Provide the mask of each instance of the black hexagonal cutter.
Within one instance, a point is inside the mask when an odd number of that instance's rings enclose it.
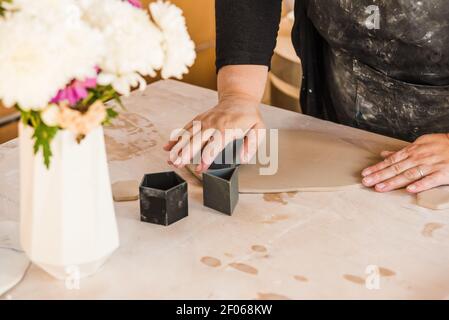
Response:
[[[174,172],[165,172],[161,173],[146,174],[143,178],[139,188],[140,194],[140,201],[141,221],[156,224],[167,226],[172,224],[188,216],[188,187],[186,181]]]
[[[227,168],[215,170],[209,170],[203,174],[202,178],[203,182],[203,202],[205,206],[228,215],[232,215],[239,199],[238,175],[239,169],[238,167],[230,167],[232,168]]]

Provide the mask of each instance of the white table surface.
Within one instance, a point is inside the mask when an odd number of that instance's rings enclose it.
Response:
[[[185,170],[178,171],[189,182],[189,217],[169,227],[165,227],[139,222],[139,202],[115,203],[121,241],[121,245],[99,273],[81,281],[79,290],[68,290],[63,282],[54,279],[35,266],[31,266],[21,283],[1,298],[12,299],[117,299],[236,299],[279,298],[302,299],[323,298],[364,299],[399,298],[446,298],[449,294],[449,211],[432,211],[418,207],[415,198],[402,190],[382,195],[366,189],[339,192],[268,195],[241,195],[239,204],[232,218],[202,207],[202,185]],[[196,114],[213,106],[217,102],[216,92],[174,81],[163,81],[150,85],[145,92],[138,92],[124,100],[127,109],[115,127],[106,130],[111,182],[126,179],[140,179],[145,173],[169,170],[162,145],[171,130],[182,126]],[[263,105],[263,114],[268,126],[275,128],[294,128],[328,133],[370,150],[396,149],[404,145],[402,142]],[[0,146],[0,220],[19,221],[19,176],[17,139]],[[370,265],[379,266],[381,271],[380,290],[368,290],[365,285],[366,269]]]

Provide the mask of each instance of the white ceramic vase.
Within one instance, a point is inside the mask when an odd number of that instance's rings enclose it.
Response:
[[[21,125],[19,129],[20,149],[21,216],[21,245],[31,261],[56,278],[61,279],[77,276],[81,278],[95,273],[119,245],[119,241],[109,177],[103,132],[101,127],[94,130],[78,145],[73,133],[63,130],[59,131],[51,144],[52,154],[50,168],[45,167],[41,151],[34,155],[33,148],[34,141],[32,137],[33,131],[30,127]]]

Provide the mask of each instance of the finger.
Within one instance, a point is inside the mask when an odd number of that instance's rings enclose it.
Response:
[[[174,141],[171,140],[163,146],[163,150],[167,151],[168,152],[169,150],[170,152],[173,147],[179,140],[176,140]]]
[[[177,165],[179,161],[178,160],[182,151],[186,145],[190,143],[190,140],[192,136],[190,132],[186,131],[181,136],[174,146],[173,146],[169,152],[169,155],[168,159],[172,164],[176,166]]]
[[[176,144],[180,141],[181,137],[180,138],[179,136],[172,140],[171,136],[170,139],[170,141],[165,145],[163,147],[164,150],[167,151],[171,151]],[[192,121],[188,123],[183,127],[184,132],[185,131],[192,131],[190,130],[194,127],[193,126],[194,121]],[[175,135],[176,137],[176,134]]]
[[[421,179],[432,172],[432,167],[428,166],[418,166],[412,168],[397,176],[391,179],[384,181],[380,183],[375,186],[375,190],[379,192],[388,192],[399,189],[403,188]]]
[[[409,147],[407,147],[395,153],[381,162],[364,170],[363,171],[361,175],[365,177],[391,166],[399,162],[406,160],[409,156],[410,153],[412,149]]]
[[[432,189],[445,184],[444,180],[444,175],[440,172],[438,171],[412,184],[407,187],[407,191],[411,193],[418,193]]]
[[[217,157],[229,143],[233,141],[230,137],[230,135],[226,135],[221,131],[217,130],[210,141],[206,145],[203,151],[202,156],[201,169],[199,170],[204,171],[208,170],[210,166],[214,161]]]
[[[246,135],[243,140],[243,143],[240,152],[240,161],[242,164],[246,164],[249,163],[250,159],[251,150],[254,149],[254,143],[253,139],[251,139],[249,135]],[[254,156],[254,154],[251,155]]]
[[[249,163],[253,158],[257,152],[257,151],[266,138],[266,129],[264,123],[258,123],[250,130],[249,130],[245,136],[242,147],[240,153],[240,157],[241,163]]]
[[[221,135],[219,131],[215,131],[214,134],[212,134],[206,142],[205,140],[203,147],[202,146],[201,157],[199,163],[196,167],[195,170],[198,174],[199,173],[206,171],[210,167],[210,163],[209,165],[205,163],[203,159],[206,158],[205,154],[211,150],[209,149],[214,148],[210,146],[216,141],[213,139],[221,139]],[[217,137],[214,136],[217,135]],[[210,156],[213,157],[213,155]]]
[[[169,158],[175,166],[179,167],[182,162],[182,155],[186,152],[190,153],[190,149],[192,139],[196,134],[201,132],[201,122],[194,120],[191,126],[186,126],[187,130],[183,128],[183,134],[182,139],[175,144],[170,152]]]
[[[200,153],[202,149],[205,144],[211,137],[214,134],[215,130],[209,129],[203,132],[199,132],[195,134],[190,141],[189,144],[185,145],[181,153],[179,167],[183,167],[191,162],[191,161],[196,155]]]
[[[381,153],[381,157],[385,159],[393,155],[396,152],[390,151],[382,151]]]
[[[400,175],[410,169],[415,167],[419,165],[416,161],[409,159],[399,162],[384,169],[367,176],[362,180],[363,185],[367,187],[371,187]]]

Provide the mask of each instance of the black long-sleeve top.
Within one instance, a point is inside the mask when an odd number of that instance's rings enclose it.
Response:
[[[217,40],[216,53],[216,66],[217,70],[226,65],[236,65],[241,64],[270,66],[271,59],[276,44],[276,40],[280,22],[282,0],[216,0],[216,36]],[[302,86],[302,92],[320,92],[322,80],[319,75],[322,75],[320,62],[323,42],[323,38],[319,35],[311,22],[307,17],[305,1],[297,1],[295,9],[296,22],[292,31],[292,41],[302,62],[304,76]],[[330,108],[325,108],[327,99],[313,95],[301,94],[301,103],[303,112],[316,117],[331,120],[336,120],[335,112]]]
[[[423,134],[449,131],[449,0],[410,1],[394,0],[295,0],[295,22],[292,32],[292,41],[303,67],[303,78],[301,92],[301,107],[304,113],[315,117],[333,121],[406,140],[412,140]],[[216,4],[217,70],[226,65],[250,64],[270,66],[270,61],[275,47],[281,12],[281,0],[216,0]]]

